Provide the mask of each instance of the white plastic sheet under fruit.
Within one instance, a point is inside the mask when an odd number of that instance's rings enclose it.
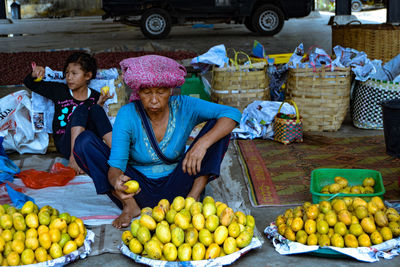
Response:
[[[97,195],[93,181],[88,175],[80,175],[75,177],[67,185],[60,187],[49,187],[41,189],[32,189],[25,187],[24,193],[34,199],[36,204],[40,207],[47,205],[49,205],[59,210],[61,212],[67,212],[82,219],[86,225],[91,225],[110,224],[116,217],[120,215],[121,211],[109,198],[107,195]],[[14,182],[17,185],[24,186],[21,179],[15,179]]]
[[[330,249],[337,252],[354,258],[360,261],[369,262],[375,262],[379,261],[379,258],[390,259],[400,254],[400,237],[389,240],[380,244],[369,247],[347,248],[340,248],[332,246],[327,246],[323,249]],[[275,223],[271,223],[264,231],[268,239],[270,239],[274,246],[276,251],[282,255],[287,255],[304,253],[315,252],[320,248],[318,245],[313,246],[303,245],[303,244],[289,240],[279,234],[277,227]]]
[[[130,251],[128,247],[122,242],[120,248],[122,254],[130,258],[136,262],[150,266],[157,267],[162,267],[166,266],[171,267],[187,266],[202,267],[206,267],[204,266],[211,267],[222,266],[231,264],[250,250],[258,248],[262,246],[261,242],[258,238],[253,237],[251,243],[247,246],[238,251],[228,255],[222,257],[218,257],[214,259],[194,261],[178,262],[179,261],[173,262],[164,261],[160,260],[156,260],[140,256]]]

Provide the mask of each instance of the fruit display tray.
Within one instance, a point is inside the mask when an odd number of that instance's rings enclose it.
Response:
[[[312,195],[312,203],[318,203],[324,200],[331,200],[335,198],[350,197],[358,197],[362,198],[368,202],[372,197],[377,196],[383,198],[385,191],[384,187],[381,173],[379,171],[366,169],[327,169],[316,169],[312,171],[311,176],[311,180],[310,191]],[[368,177],[372,177],[375,181],[374,189],[375,193],[371,194],[347,194],[343,193],[331,194],[326,194],[320,193],[321,189],[325,186],[334,183],[334,177],[339,176],[346,178],[349,186],[362,185],[364,179]]]

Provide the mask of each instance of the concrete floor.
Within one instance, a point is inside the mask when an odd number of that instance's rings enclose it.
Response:
[[[0,48],[0,52],[35,51],[50,49],[59,49],[73,47],[88,47],[93,51],[97,51],[123,45],[139,48],[149,42],[141,34],[139,29],[113,23],[109,21],[103,21],[98,17],[89,17],[87,18],[45,19],[22,20],[11,24],[0,24]],[[189,26],[184,26],[173,28],[170,35],[167,39],[154,41],[156,44],[168,46],[174,49],[187,49],[202,53],[214,45],[223,43],[227,46],[250,53],[254,38],[266,46],[267,53],[283,53],[292,52],[299,43],[303,42],[306,48],[316,44],[329,52],[331,48],[331,32],[330,27],[326,25],[331,14],[327,13],[315,13],[306,18],[287,21],[281,33],[273,37],[262,37],[252,34],[243,25],[215,25],[213,29],[194,29]],[[306,255],[281,256],[274,249],[270,242],[265,237],[263,247],[250,252],[235,262],[233,266],[359,266],[365,264],[351,259],[340,259],[324,258]],[[242,187],[241,194],[252,214],[256,219],[256,227],[262,232],[266,226],[288,207],[252,208],[248,198],[248,194],[239,163],[236,150],[230,145],[229,152],[233,159],[231,170],[232,180],[241,183]],[[69,265],[71,266],[134,266],[138,265],[121,254],[113,254],[108,253],[97,256],[92,256]],[[382,131],[361,130],[353,127],[348,116],[338,132],[322,134],[333,136],[349,136],[382,135]],[[360,19],[382,22],[385,18],[384,11],[374,11],[377,13],[359,13]],[[373,265],[400,266],[400,256],[390,261],[382,259]],[[0,87],[0,93],[4,93],[6,89]],[[14,34],[14,37],[1,37],[10,34]],[[15,34],[22,34],[22,36],[15,36]]]

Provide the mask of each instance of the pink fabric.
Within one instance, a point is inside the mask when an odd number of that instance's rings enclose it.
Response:
[[[158,87],[174,88],[182,85],[185,81],[185,77],[187,73],[185,67],[179,64],[174,60],[166,57],[155,55],[146,55],[148,56],[137,57],[125,59],[120,62],[120,65],[122,69],[124,81],[133,91],[131,96],[131,100],[139,99],[138,91],[143,88]]]

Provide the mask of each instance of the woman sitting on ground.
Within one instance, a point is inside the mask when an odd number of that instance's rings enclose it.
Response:
[[[187,96],[172,96],[172,89],[183,84],[186,73],[185,68],[173,60],[165,57],[152,55],[122,60],[121,65],[124,72],[124,80],[133,90],[134,101],[122,107],[117,116],[113,130],[111,152],[107,145],[90,131],[85,131],[77,137],[74,152],[77,164],[88,174],[93,178],[98,195],[106,193],[122,210],[121,215],[112,223],[116,228],[128,227],[132,218],[139,215],[142,207],[154,207],[162,199],[167,199],[171,202],[176,196],[191,197],[198,200],[210,177],[218,177],[222,160],[228,146],[231,132],[240,120],[241,114],[237,109]],[[201,122],[207,122],[186,152],[186,143],[193,128]],[[135,194],[124,193],[127,187],[123,184],[131,179],[136,180],[140,186],[140,190]]]

